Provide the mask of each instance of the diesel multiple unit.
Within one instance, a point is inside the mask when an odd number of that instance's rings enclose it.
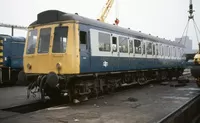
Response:
[[[183,51],[184,46],[176,42],[174,42],[150,35],[113,25],[104,23],[74,14],[70,14],[55,10],[50,10],[39,13],[37,20],[30,25],[24,52],[24,72],[20,73],[21,78],[25,78],[31,83],[28,90],[32,90],[38,86],[43,98],[47,96],[53,99],[57,99],[63,96],[68,96],[70,100],[81,99],[93,95],[99,95],[99,94],[112,91],[119,87],[138,83],[141,85],[153,80],[171,79],[173,77],[179,77],[182,73],[185,65],[184,50]]]

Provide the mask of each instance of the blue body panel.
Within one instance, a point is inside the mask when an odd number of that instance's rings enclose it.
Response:
[[[6,67],[11,67],[12,69],[16,69],[23,68],[23,57],[25,42],[25,38],[21,37],[15,37],[3,35],[0,35],[0,38],[3,39],[3,66]]]
[[[148,58],[126,57],[100,56],[91,56],[91,52],[93,51],[90,51],[91,47],[90,45],[91,39],[88,37],[90,37],[90,33],[88,34],[87,45],[90,48],[87,50],[83,50],[85,51],[80,50],[80,73],[87,73],[104,72],[129,71],[140,70],[155,69],[174,68],[183,68],[185,65],[185,61],[180,59],[179,60],[175,59],[166,59],[152,58]],[[129,35],[122,33],[116,32],[112,30],[109,30],[92,26],[88,25],[81,25],[80,23],[80,29],[85,30],[89,32],[89,29],[97,29],[102,31],[111,32],[116,34],[120,34],[124,35],[129,36]],[[104,63],[104,61],[107,65],[105,67]]]
[[[109,57],[91,57],[91,66],[86,69],[82,69],[85,67],[81,67],[81,73],[92,72],[90,73],[97,72],[106,72],[119,71],[123,71],[140,70],[155,69],[170,68],[174,68],[183,67],[183,61],[179,60],[178,61],[176,60],[158,59],[148,58],[127,58]],[[102,63],[107,62],[107,66],[102,65],[104,64]],[[80,61],[83,62],[83,60]]]

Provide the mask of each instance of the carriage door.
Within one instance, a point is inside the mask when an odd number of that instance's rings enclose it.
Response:
[[[112,50],[111,51],[112,61],[113,71],[115,71],[119,69],[119,61],[120,57],[118,45],[119,45],[118,38],[118,36],[116,35],[112,35],[111,38]]]
[[[80,72],[89,72],[91,67],[90,66],[90,53],[89,48],[90,50],[89,45],[89,30],[87,26],[83,25],[80,24],[79,33],[79,37],[80,43],[79,41],[80,45]]]

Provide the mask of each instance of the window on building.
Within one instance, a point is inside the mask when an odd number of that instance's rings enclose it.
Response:
[[[131,40],[129,40],[129,52],[132,53],[133,53],[133,41]]]
[[[40,31],[39,42],[38,49],[38,53],[48,53],[49,51],[50,38],[51,32],[51,28],[42,28]]]
[[[99,42],[99,51],[111,52],[109,51],[111,51],[110,40],[110,34],[99,32],[99,38],[98,36]]]
[[[119,40],[119,51],[122,53],[128,53],[128,38],[124,37],[121,37],[120,35]]]
[[[117,52],[118,47],[117,42],[117,37],[112,37],[112,50],[113,52]]]
[[[134,40],[135,54],[141,54],[141,41],[137,39]]]
[[[152,55],[152,43],[150,42],[148,43],[147,44],[147,53],[148,55]]]

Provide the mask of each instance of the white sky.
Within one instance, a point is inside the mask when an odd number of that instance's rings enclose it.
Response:
[[[188,12],[187,14],[189,4],[189,0],[117,0],[118,6],[118,10],[115,5],[111,10],[106,21],[111,24],[113,23],[117,13],[118,13],[120,21],[119,27],[120,26],[127,28],[129,27],[133,30],[140,31],[157,36],[168,39],[173,40],[177,37],[181,37],[187,22]],[[85,16],[96,20],[107,0],[1,0],[0,15],[0,22],[5,23],[21,25],[27,26],[31,23],[36,20],[37,14],[45,10],[53,9],[60,10],[65,12],[74,13],[79,13],[79,15]],[[196,10],[195,15],[195,20],[200,29],[200,0],[193,0],[194,8]],[[192,23],[190,23],[189,35],[193,42],[193,48],[197,49],[197,42],[194,30]],[[26,31],[15,30],[15,36],[26,36]],[[11,30],[6,28],[0,28],[0,33],[11,34]]]

